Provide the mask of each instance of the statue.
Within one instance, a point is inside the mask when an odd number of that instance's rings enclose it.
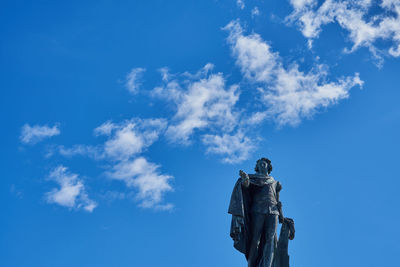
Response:
[[[279,199],[279,194],[282,188],[281,184],[273,178],[270,174],[272,170],[272,165],[270,160],[266,158],[262,158],[257,161],[255,169],[256,174],[247,174],[241,170],[239,173],[240,177],[236,183],[232,194],[228,212],[232,215],[230,235],[234,241],[234,247],[245,255],[248,262],[248,267],[289,267],[288,243],[288,239],[293,240],[295,231],[293,219],[283,217],[282,205]],[[278,222],[282,224],[279,240],[278,242],[276,233]]]

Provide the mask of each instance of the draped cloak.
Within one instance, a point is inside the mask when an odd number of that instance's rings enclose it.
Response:
[[[248,256],[249,238],[249,228],[250,224],[249,219],[250,199],[247,190],[244,190],[242,186],[242,180],[239,178],[234,187],[231,197],[228,213],[232,215],[231,227],[230,231],[230,235],[234,242],[234,247],[239,251],[245,255],[247,259]]]

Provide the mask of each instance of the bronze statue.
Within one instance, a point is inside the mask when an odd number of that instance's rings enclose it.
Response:
[[[294,239],[294,223],[292,219],[284,217],[282,211],[282,205],[279,199],[279,193],[282,188],[281,184],[273,178],[270,174],[272,170],[272,165],[270,160],[266,158],[262,158],[257,161],[255,168],[256,174],[247,174],[240,169],[240,177],[236,183],[232,194],[228,213],[232,214],[232,219],[230,235],[234,241],[234,247],[245,255],[248,262],[248,267],[289,267],[289,257],[287,252],[288,244],[288,239]],[[278,222],[283,224],[278,242],[276,232]]]

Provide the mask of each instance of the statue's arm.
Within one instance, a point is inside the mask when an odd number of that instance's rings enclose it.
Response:
[[[239,172],[240,178],[241,176],[242,185],[246,186],[244,187],[249,187],[250,183],[249,177],[248,174],[241,170]]]
[[[277,182],[276,191],[276,196],[279,213],[279,223],[283,223],[285,218],[284,217],[282,209],[282,204],[280,200],[280,191],[282,190],[282,186],[280,182]]]

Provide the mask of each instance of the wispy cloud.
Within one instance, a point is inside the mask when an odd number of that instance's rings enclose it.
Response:
[[[239,131],[232,134],[225,134],[219,135],[207,134],[203,135],[202,142],[208,146],[207,153],[212,153],[216,154],[223,155],[223,161],[227,163],[236,163],[248,159],[250,152],[254,150],[255,148],[254,140],[247,137],[243,132]]]
[[[244,0],[236,0],[236,4],[240,9],[244,9],[245,7],[245,5]]]
[[[110,121],[106,121],[106,122],[96,128],[95,127],[94,134],[95,136],[106,135],[110,135],[113,130],[117,127],[114,123]]]
[[[166,133],[167,138],[173,142],[188,145],[194,140],[200,140],[206,147],[206,154],[216,154],[222,156],[222,161],[228,163],[236,163],[244,160],[248,158],[251,151],[255,150],[258,138],[251,131],[252,127],[262,122],[266,117],[264,112],[260,112],[248,111],[237,106],[240,94],[239,86],[237,84],[227,85],[224,77],[222,73],[213,73],[214,64],[209,63],[197,72],[193,74],[186,72],[182,74],[170,74],[165,67],[162,72],[163,85],[155,88],[151,94],[155,97],[160,97],[174,103],[176,108],[175,113],[169,123]]]
[[[129,92],[133,94],[137,94],[142,83],[142,78],[145,71],[145,69],[143,68],[133,68],[129,73],[126,78],[126,80],[125,85]]]
[[[238,86],[234,85],[227,87],[222,73],[213,74],[209,72],[213,68],[212,64],[208,64],[200,71],[194,75],[185,74],[186,79],[180,81],[176,79],[166,82],[163,87],[159,87],[154,90],[153,94],[174,101],[177,110],[167,130],[166,134],[170,141],[187,144],[190,142],[190,136],[197,130],[217,127],[225,131],[231,131],[237,122],[237,114],[234,110],[234,106],[239,98],[239,93]]]
[[[260,15],[260,11],[258,7],[256,6],[251,10],[251,14],[253,18],[254,17]]]
[[[301,9],[308,5],[310,5],[314,3],[316,1],[312,0],[290,0],[290,2],[295,9]]]
[[[98,127],[94,129],[95,136],[106,136],[104,143],[96,146],[80,145],[76,145],[71,148],[59,147],[59,153],[64,156],[84,155],[97,160],[102,160],[108,162],[105,173],[112,179],[124,181],[129,188],[135,188],[137,191],[137,197],[141,207],[162,210],[171,209],[174,205],[167,203],[162,203],[163,196],[166,192],[174,190],[169,182],[174,178],[172,176],[159,173],[160,166],[146,160],[141,154],[146,149],[153,144],[166,129],[167,123],[166,119],[142,119],[134,118],[118,123],[107,121]],[[80,184],[76,182],[70,191],[77,190]]]
[[[309,41],[309,45],[311,48],[313,40],[319,37],[323,25],[337,22],[336,23],[348,32],[349,38],[353,44],[351,49],[345,49],[346,52],[352,52],[361,47],[367,47],[381,63],[382,58],[381,55],[385,53],[394,57],[400,57],[400,2],[396,0],[381,0],[378,7],[377,1],[366,0],[358,1],[350,0],[340,1],[326,0],[319,6],[317,0],[290,0],[294,9],[293,13],[287,17],[287,21],[297,24],[303,34]],[[388,40],[392,43],[390,47],[383,49],[377,47],[376,43],[379,39],[384,40]],[[382,9],[379,13],[370,17],[369,12],[374,8],[376,10]]]
[[[78,144],[71,147],[59,146],[56,149],[60,155],[69,157],[78,155],[82,156],[86,156],[93,159],[98,160],[106,159],[111,160],[123,160],[139,154],[155,142],[164,131],[167,125],[167,121],[164,119],[143,119],[134,118],[118,123],[107,121],[93,130],[96,137],[103,136],[107,137],[106,141],[102,144],[94,146],[88,145]]]
[[[277,52],[273,52],[269,44],[264,41],[258,34],[245,35],[238,21],[233,21],[224,28],[229,32],[228,42],[231,46],[233,54],[236,58],[236,63],[240,68],[245,77],[250,81],[261,86],[257,88],[265,105],[268,117],[273,119],[280,125],[298,125],[304,117],[311,117],[320,107],[327,107],[343,99],[348,97],[348,91],[354,86],[363,84],[357,73],[352,77],[339,78],[336,82],[328,82],[328,78],[327,66],[320,64],[315,66],[307,73],[300,71],[298,65],[294,63],[287,67],[284,66],[283,61]]]
[[[59,185],[59,188],[55,188],[49,192],[46,193],[46,199],[48,203],[53,203],[69,208],[79,209],[83,209],[91,213],[97,205],[93,200],[89,199],[88,195],[86,192],[84,184],[82,179],[76,174],[68,172],[67,168],[61,165],[51,171],[49,175],[49,179],[55,182]]]
[[[63,156],[67,157],[71,157],[79,155],[82,156],[86,156],[90,158],[96,159],[100,159],[104,158],[104,154],[101,147],[97,146],[93,146],[87,145],[78,144],[71,147],[66,147],[62,145],[58,146],[58,153]]]
[[[57,125],[50,127],[46,125],[41,126],[39,125],[30,126],[29,124],[25,124],[22,128],[22,129],[20,137],[21,142],[25,144],[34,144],[39,142],[47,138],[61,134],[60,133],[60,131]]]
[[[108,135],[110,135],[109,139],[104,144],[104,153],[107,158],[114,160],[122,160],[127,159],[142,152],[146,148],[152,144],[158,139],[159,135],[166,127],[166,121],[162,119],[149,119],[145,120],[137,119],[132,119],[119,124],[112,124],[107,122],[95,129],[95,134],[103,131],[105,126],[113,128]]]
[[[164,210],[173,208],[173,205],[169,203],[162,203],[163,197],[164,194],[169,191],[173,191],[173,189],[169,182],[174,178],[172,176],[159,173],[159,166],[153,163],[149,162],[143,157],[136,157],[138,158],[124,160],[114,165],[111,170],[107,172],[108,176],[113,179],[124,181],[127,186],[136,188],[138,191],[137,198],[140,202],[140,206],[146,208],[151,208]]]

